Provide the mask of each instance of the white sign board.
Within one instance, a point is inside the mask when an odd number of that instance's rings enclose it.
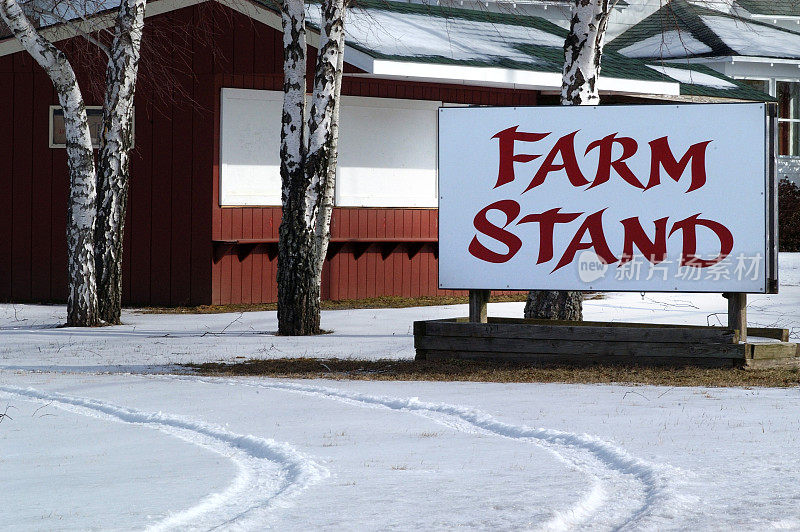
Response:
[[[775,285],[774,236],[773,123],[767,116],[767,105],[760,104],[717,104],[503,108],[440,108],[439,113],[439,286],[450,289],[535,289],[612,291],[767,292]]]

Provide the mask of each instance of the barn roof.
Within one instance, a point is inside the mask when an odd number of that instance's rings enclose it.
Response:
[[[800,59],[800,33],[749,19],[744,19],[683,0],[672,0],[657,11],[614,39],[607,47],[631,58],[668,59],[692,57],[722,57],[737,56]]]
[[[542,18],[434,5],[380,0],[360,0],[347,14],[345,61],[364,71],[365,76],[476,85],[512,87],[553,91],[560,91],[563,57],[563,43],[568,31]],[[749,86],[733,80],[700,65],[660,65],[624,56],[607,46],[598,85],[601,92],[639,95],[694,96],[762,100],[770,98]],[[281,21],[274,3],[269,0],[214,0],[280,31]],[[76,21],[75,25],[56,25],[40,30],[52,41],[74,37],[77,30],[88,32],[113,25],[114,11],[106,11],[89,20]],[[156,0],[148,3],[147,16],[153,16],[199,3],[207,0]],[[310,27],[309,44],[314,47],[318,40],[315,22],[319,20],[319,4],[308,5]],[[20,47],[12,37],[0,41],[0,56],[19,51]]]
[[[366,68],[367,72],[374,72],[375,62],[395,62],[406,65],[400,68],[408,73],[410,64],[452,65],[504,69],[511,71],[536,73],[550,78],[555,86],[560,87],[564,56],[563,45],[568,31],[542,18],[431,5],[393,2],[384,0],[362,0],[349,14],[345,27],[347,44],[373,59],[372,69]],[[626,84],[631,87],[630,92],[644,92],[643,87],[677,83],[681,95],[763,100],[769,97],[747,85],[736,81],[701,65],[661,65],[624,56],[612,50],[604,52],[599,89],[625,91]],[[319,20],[319,7],[311,6],[309,10],[310,20]]]

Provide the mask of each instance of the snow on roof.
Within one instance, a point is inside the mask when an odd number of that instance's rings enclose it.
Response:
[[[727,90],[739,88],[736,84],[721,78],[713,75],[684,68],[678,68],[661,65],[646,64],[648,67],[669,77],[683,84],[696,85],[700,85],[711,88]]]
[[[736,0],[736,3],[753,15],[800,17],[800,3],[796,0]]]
[[[800,34],[795,33],[763,24],[757,24],[728,17],[718,16],[700,16],[701,20],[729,47],[742,56],[757,56],[791,58],[800,56]]]
[[[672,0],[660,9],[615,38],[607,47],[629,57],[670,58],[701,56],[713,56],[724,57],[734,55],[781,58],[800,58],[800,33],[761,22],[729,14],[717,9],[709,9],[713,6],[720,7],[726,4],[702,5],[684,0]]]
[[[708,53],[712,51],[710,47],[696,38],[690,33],[685,31],[673,30],[649,37],[645,39],[627,46],[618,51],[627,57],[640,58],[675,58]]]
[[[549,31],[530,24],[529,17],[521,17],[517,24],[501,22],[498,17],[490,17],[490,13],[474,12],[474,16],[465,16],[466,11],[421,5],[415,7],[415,12],[398,13],[397,9],[385,9],[392,4],[387,2],[385,6],[380,4],[354,8],[349,12],[345,27],[347,43],[367,50],[372,54],[387,57],[420,58],[440,58],[453,61],[473,61],[489,63],[511,61],[533,65],[543,64],[543,60],[521,48],[527,45],[563,48],[565,36],[554,24]],[[320,5],[311,3],[308,8],[310,18],[315,21],[320,20]]]

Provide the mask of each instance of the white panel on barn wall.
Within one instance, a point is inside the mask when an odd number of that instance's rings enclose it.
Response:
[[[342,100],[336,197],[336,206],[391,207],[437,207],[437,112],[440,102],[345,96]],[[265,206],[281,204],[281,193],[279,147],[283,92],[258,90],[223,88],[221,112],[220,204],[226,206]]]
[[[279,149],[283,95],[283,91],[270,91],[223,88],[221,98],[220,145],[220,206],[279,206],[281,202],[281,187]]]
[[[387,207],[437,207],[437,110],[441,102],[345,96],[342,100],[340,123],[339,164],[336,192],[336,206]]]

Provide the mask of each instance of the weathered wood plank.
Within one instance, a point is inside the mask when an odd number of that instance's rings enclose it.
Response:
[[[473,351],[488,352],[528,354],[545,353],[583,355],[671,357],[690,357],[745,358],[745,348],[743,344],[718,344],[714,343],[678,344],[671,344],[648,342],[619,342],[556,340],[544,339],[538,340],[510,338],[483,338],[432,336],[417,336],[415,340],[415,348],[434,350],[445,350],[469,352]]]
[[[569,354],[539,353],[506,353],[471,351],[430,350],[417,350],[417,360],[426,360],[430,361],[459,359],[481,361],[521,362],[536,364],[545,363],[587,365],[602,364],[648,365],[659,366],[688,366],[711,367],[740,367],[745,365],[745,358],[689,357],[674,357],[620,356],[597,355],[585,354],[581,355]]]
[[[531,319],[500,317],[488,317],[488,323],[522,324],[541,325],[566,325],[578,327],[592,326],[615,327],[656,328],[704,329],[710,329],[729,330],[728,326],[714,326],[652,323],[621,322],[584,321],[554,320]],[[449,318],[437,320],[427,320],[438,322],[467,323],[469,320],[465,317],[460,317],[456,318]]]
[[[789,329],[771,328],[748,327],[747,332],[749,336],[777,339],[783,342],[789,342]]]
[[[756,359],[775,359],[792,358],[798,356],[798,344],[785,342],[780,343],[758,344],[749,344],[752,348],[750,355],[751,358]]]
[[[800,368],[800,357],[794,357],[790,358],[766,359],[746,359],[746,367],[755,369],[783,367],[795,367]]]
[[[427,323],[424,334],[428,336],[444,336],[482,338],[487,337],[502,338],[570,340],[582,340],[620,342],[638,342],[692,343],[697,342],[738,343],[738,338],[734,331],[727,329],[683,328],[649,328],[555,325],[504,324],[496,323],[453,323],[432,321]]]

